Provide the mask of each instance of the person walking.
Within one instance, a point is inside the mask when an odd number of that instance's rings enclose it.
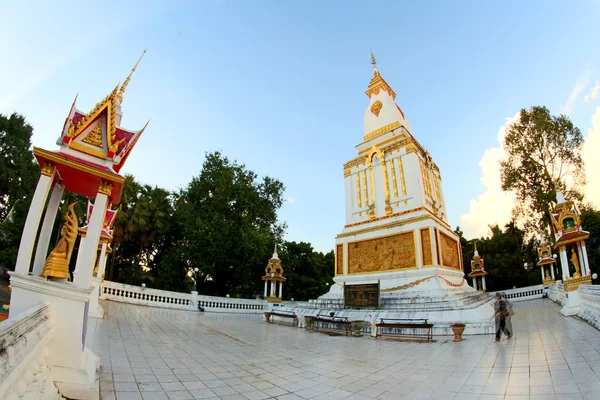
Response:
[[[505,292],[501,292],[502,299],[505,303],[508,314],[506,318],[506,329],[508,338],[506,339],[510,339],[513,333],[512,321],[512,317],[514,314],[513,307],[512,303],[508,300]]]
[[[495,298],[495,319],[496,333],[495,342],[500,342],[501,333],[504,332],[507,337],[510,338],[510,332],[506,328],[506,319],[508,312],[506,308],[506,304],[502,298],[501,293],[496,293]]]

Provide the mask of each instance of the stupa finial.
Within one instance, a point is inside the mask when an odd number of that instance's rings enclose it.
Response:
[[[136,69],[147,50],[146,48],[132,69],[130,73],[119,90],[118,97],[122,99],[124,93],[126,89],[131,77],[136,70]]]
[[[373,66],[373,70],[374,76],[380,75],[379,74],[376,64],[377,62],[375,57],[372,51],[373,50],[370,50],[371,58],[371,63]]]

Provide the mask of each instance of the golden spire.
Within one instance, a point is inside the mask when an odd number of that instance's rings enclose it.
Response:
[[[118,96],[121,100],[129,82],[131,77],[135,71],[139,63],[143,57],[147,50],[145,49],[140,57],[132,69],[129,75],[124,82],[119,91]]]
[[[374,76],[380,75],[379,74],[376,64],[376,59],[372,51],[373,50],[370,50],[371,58],[371,63],[373,66],[374,72]]]
[[[474,252],[477,252],[476,240],[475,242],[474,240]]]

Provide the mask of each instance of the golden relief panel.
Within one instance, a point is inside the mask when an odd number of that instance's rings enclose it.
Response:
[[[445,234],[440,231],[440,237],[442,253],[442,257],[443,265],[451,268],[460,269],[460,267],[457,242]]]
[[[102,132],[102,130],[101,123],[98,123],[87,135],[82,141],[85,143],[101,148],[103,147]]]
[[[382,107],[382,105],[381,101],[375,101],[371,107],[370,111],[376,116],[378,117],[379,114]]]
[[[431,237],[429,228],[420,230],[421,239],[422,255],[422,265],[425,266],[433,265],[432,250],[431,241]]]
[[[343,245],[337,245],[336,248],[336,275],[343,275],[343,260],[344,256],[343,251]]]
[[[348,274],[356,274],[376,272],[382,272],[405,269],[411,269],[416,268],[416,261],[414,233],[412,231],[394,235],[361,241],[348,244]]]

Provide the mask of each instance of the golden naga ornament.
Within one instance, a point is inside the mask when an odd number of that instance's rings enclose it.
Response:
[[[40,276],[48,278],[51,277],[65,279],[70,278],[69,269],[69,265],[74,246],[78,233],[78,223],[76,214],[73,207],[78,203],[76,201],[68,206],[68,211],[65,217],[65,223],[61,230],[61,238],[57,245],[47,258]]]

